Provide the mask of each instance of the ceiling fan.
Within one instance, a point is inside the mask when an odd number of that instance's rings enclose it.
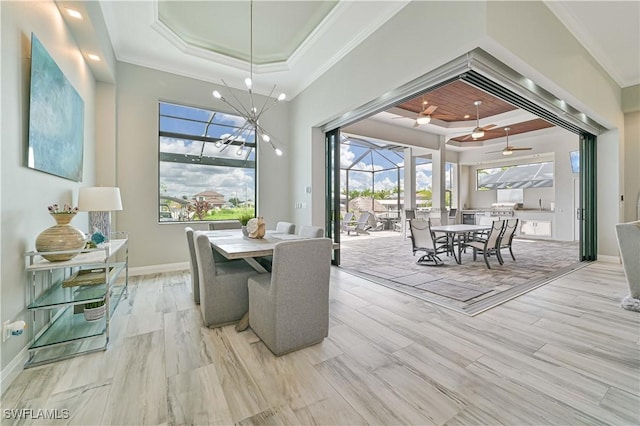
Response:
[[[428,102],[424,99],[422,103],[424,109],[415,117],[413,127],[418,127],[419,125],[428,124],[432,118],[456,118],[448,115],[442,115],[442,114],[435,116],[434,113],[439,106],[433,105],[427,106]],[[413,118],[402,116],[398,117],[394,117],[394,119],[404,118],[408,118],[413,119]]]
[[[474,104],[476,107],[476,127],[472,130],[471,134],[465,136],[460,140],[465,141],[471,139],[475,140],[484,137],[486,131],[497,126],[494,124],[487,125],[481,127],[479,123],[479,106],[483,102],[479,101],[475,101]]]
[[[533,148],[529,147],[517,147],[509,146],[509,141],[508,139],[510,127],[505,127],[504,129],[506,133],[506,142],[507,142],[506,146],[503,150],[495,151],[490,151],[486,153],[490,153],[503,152],[501,153],[505,156],[513,154],[513,151],[519,151],[530,150]]]

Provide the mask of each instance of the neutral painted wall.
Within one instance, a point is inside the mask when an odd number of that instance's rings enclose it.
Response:
[[[125,63],[117,63],[117,180],[123,200],[123,210],[117,214],[118,230],[128,232],[130,239],[130,267],[142,267],[180,263],[189,260],[184,231],[185,223],[170,224],[158,222],[158,102],[164,101],[234,113],[226,105],[211,96],[213,89],[218,89],[223,95],[227,91],[226,87]],[[264,217],[268,228],[273,228],[278,220],[290,220],[291,205],[289,194],[291,186],[288,169],[291,158],[287,124],[289,120],[287,101],[271,109],[261,120],[261,125],[267,129],[282,143],[285,153],[284,157],[277,157],[271,147],[260,144],[258,151],[258,214]],[[206,229],[206,224],[194,224],[195,229]]]
[[[2,89],[1,98],[2,108],[1,200],[1,229],[0,316],[0,320],[27,320],[26,306],[28,302],[27,277],[24,271],[25,263],[24,253],[34,249],[35,240],[38,234],[55,223],[47,212],[47,206],[54,203],[64,203],[77,204],[78,187],[93,185],[95,164],[95,113],[96,93],[95,80],[53,2],[0,2],[1,14]],[[75,182],[27,168],[25,159],[28,143],[30,62],[31,31],[35,33],[84,101],[84,147],[83,182]],[[27,343],[28,332],[0,344],[1,366],[3,370]],[[71,224],[87,232],[87,213],[80,213]]]
[[[624,190],[624,217],[622,222],[628,222],[636,220],[640,220],[640,126],[640,111],[625,113],[625,144],[624,167],[624,181],[625,185]]]

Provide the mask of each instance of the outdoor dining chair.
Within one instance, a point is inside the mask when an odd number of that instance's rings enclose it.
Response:
[[[432,233],[429,222],[421,219],[412,219],[409,221],[410,235],[412,246],[413,255],[415,256],[416,252],[425,252],[425,254],[416,261],[416,264],[428,266],[440,266],[445,263],[437,256],[441,253],[448,253],[449,249],[447,245],[443,245],[437,246]]]
[[[473,248],[473,260],[476,260],[478,252],[482,253],[486,264],[487,268],[492,269],[487,258],[491,255],[495,255],[502,266],[503,262],[499,254],[499,245],[500,239],[504,231],[505,221],[503,220],[497,220],[492,222],[492,227],[486,238],[476,236],[473,240],[463,243],[463,247],[469,247]]]
[[[516,218],[507,220],[504,226],[503,233],[499,240],[498,247],[497,255],[501,264],[505,263],[504,262],[501,251],[502,248],[507,249],[508,247],[511,256],[514,261],[516,260],[512,249],[512,243],[517,230],[519,220],[520,219]]]

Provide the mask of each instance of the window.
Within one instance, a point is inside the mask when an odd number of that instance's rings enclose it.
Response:
[[[554,177],[554,162],[544,162],[542,163],[537,163],[508,166],[497,168],[477,169],[477,190],[521,188],[553,187]]]
[[[158,221],[164,222],[205,221],[231,219],[236,219],[247,213],[255,217],[256,165],[256,149],[253,131],[247,131],[234,143],[225,146],[220,142],[224,137],[237,131],[245,123],[242,117],[219,112],[168,103],[160,102],[159,107],[159,194]]]

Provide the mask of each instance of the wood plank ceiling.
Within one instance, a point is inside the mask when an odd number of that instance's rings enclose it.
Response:
[[[396,107],[413,113],[417,117],[419,113],[430,107],[438,107],[431,115],[432,118],[447,122],[462,122],[476,119],[476,101],[481,101],[478,110],[481,127],[491,126],[491,117],[516,110],[516,107],[463,81],[459,80],[414,98],[398,105]],[[509,135],[515,135],[555,126],[542,119],[535,119],[509,125]],[[503,127],[495,127],[485,131],[485,136],[474,140],[464,135],[451,139],[458,142],[471,141],[482,141],[505,136],[505,131]]]

